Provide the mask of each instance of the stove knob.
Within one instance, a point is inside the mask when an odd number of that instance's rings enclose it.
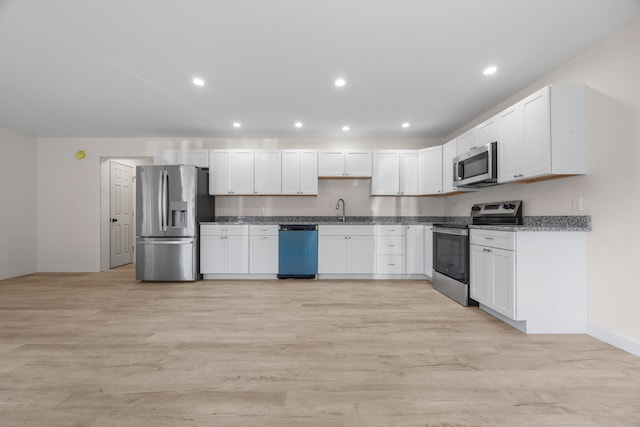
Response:
[[[472,209],[472,211],[480,211],[481,209],[481,207],[479,206],[473,206]]]
[[[510,209],[510,206],[513,206],[508,204],[503,204],[503,208],[506,209]]]
[[[516,205],[514,204],[509,204],[509,209],[515,209]]]

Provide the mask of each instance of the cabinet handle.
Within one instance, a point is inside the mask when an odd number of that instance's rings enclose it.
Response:
[[[388,266],[395,266],[395,264],[388,264]]]
[[[394,247],[397,245],[388,245],[388,247]]]
[[[485,240],[494,240],[494,238],[492,237],[486,237],[485,235]]]

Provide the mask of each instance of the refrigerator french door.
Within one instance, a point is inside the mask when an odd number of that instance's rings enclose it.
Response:
[[[136,178],[136,279],[147,281],[194,281],[199,279],[199,258],[198,225],[200,221],[213,221],[213,198],[208,195],[208,181],[207,172],[193,166],[179,166],[138,166]]]

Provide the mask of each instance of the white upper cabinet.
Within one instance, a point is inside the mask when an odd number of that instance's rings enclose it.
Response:
[[[373,165],[372,184],[371,195],[418,195],[418,156],[416,150],[380,150],[373,152]]]
[[[400,195],[418,195],[418,154],[416,150],[404,150],[400,152]]]
[[[198,167],[207,168],[209,167],[209,150],[204,150],[196,149],[192,150],[168,149],[160,150],[155,153],[154,160],[154,164],[159,165],[193,165]]]
[[[210,150],[209,157],[209,193],[213,195],[249,195],[254,194],[254,150]]]
[[[332,151],[320,151],[318,154],[318,173],[320,177],[371,177],[372,173],[372,153],[368,150],[334,150]]]
[[[282,150],[282,194],[293,195],[318,195],[318,154],[317,150]]]
[[[458,155],[457,146],[457,140],[455,139],[450,141],[442,146],[442,193],[449,193],[456,192],[458,188],[453,185],[453,159]]]
[[[581,85],[562,85],[545,87],[499,114],[498,162],[499,166],[499,183],[523,180],[530,181],[568,175],[583,174],[587,172],[586,151],[586,88]]]
[[[436,146],[427,148],[418,151],[418,194],[423,195],[442,194],[442,181],[443,177],[442,172],[442,164],[443,160],[442,155],[442,146]]]
[[[474,128],[461,135],[457,138],[457,152],[460,154],[465,153],[471,149],[476,147],[478,144],[477,132],[477,128]]]
[[[400,190],[400,155],[399,151],[385,150],[374,151],[373,156],[373,165],[372,184],[371,195],[398,195]]]
[[[281,176],[281,150],[255,150],[254,155],[254,194],[261,195],[278,195],[282,193]]]
[[[493,142],[497,141],[498,137],[498,116],[495,116],[490,119],[482,123],[476,127],[477,139],[477,146],[481,146]]]

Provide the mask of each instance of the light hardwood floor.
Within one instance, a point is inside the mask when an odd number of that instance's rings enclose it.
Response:
[[[585,335],[525,335],[475,308],[463,308],[432,289],[427,281],[204,281],[193,283],[137,283],[131,267],[104,273],[76,274],[38,274],[0,281],[0,426],[501,426],[640,426],[640,359]]]

